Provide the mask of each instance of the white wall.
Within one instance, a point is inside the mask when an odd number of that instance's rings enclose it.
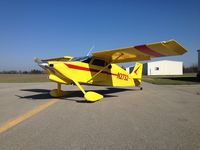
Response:
[[[130,67],[127,67],[126,70],[129,74],[130,72]]]
[[[164,60],[162,61],[151,62],[147,63],[147,71],[148,75],[182,75],[183,73],[183,62],[173,61]]]

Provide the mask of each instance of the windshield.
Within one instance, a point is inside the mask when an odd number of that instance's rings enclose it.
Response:
[[[70,60],[71,61],[82,61],[82,62],[92,57],[90,56],[85,56],[83,57],[75,57]]]

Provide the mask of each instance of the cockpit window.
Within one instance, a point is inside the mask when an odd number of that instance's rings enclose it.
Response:
[[[106,64],[104,60],[96,59],[94,59],[92,63],[94,65],[101,66],[105,66]]]
[[[90,56],[86,56],[84,57],[74,57],[69,61],[78,61],[86,63],[90,63],[92,59],[92,57]],[[99,66],[103,66],[103,67],[107,65],[107,64],[104,60],[98,59],[94,59],[92,62],[93,65]]]
[[[84,62],[89,59],[91,60],[91,57],[90,56],[87,56],[83,57],[75,57],[70,60],[71,61],[79,61]]]

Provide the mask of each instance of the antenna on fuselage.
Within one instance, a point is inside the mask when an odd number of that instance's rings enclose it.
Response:
[[[94,44],[90,49],[88,53],[87,52],[87,56],[89,56],[91,52],[95,47]]]

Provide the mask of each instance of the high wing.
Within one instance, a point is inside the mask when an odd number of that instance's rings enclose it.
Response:
[[[181,55],[185,53],[186,51],[186,49],[180,45],[177,41],[173,40],[168,40],[170,41],[165,41],[154,43],[147,44],[143,45],[133,46],[125,48],[121,48],[117,49],[94,52],[92,54],[94,57],[101,58],[111,63],[120,63],[136,61],[149,60],[152,58],[159,57],[170,56]]]

